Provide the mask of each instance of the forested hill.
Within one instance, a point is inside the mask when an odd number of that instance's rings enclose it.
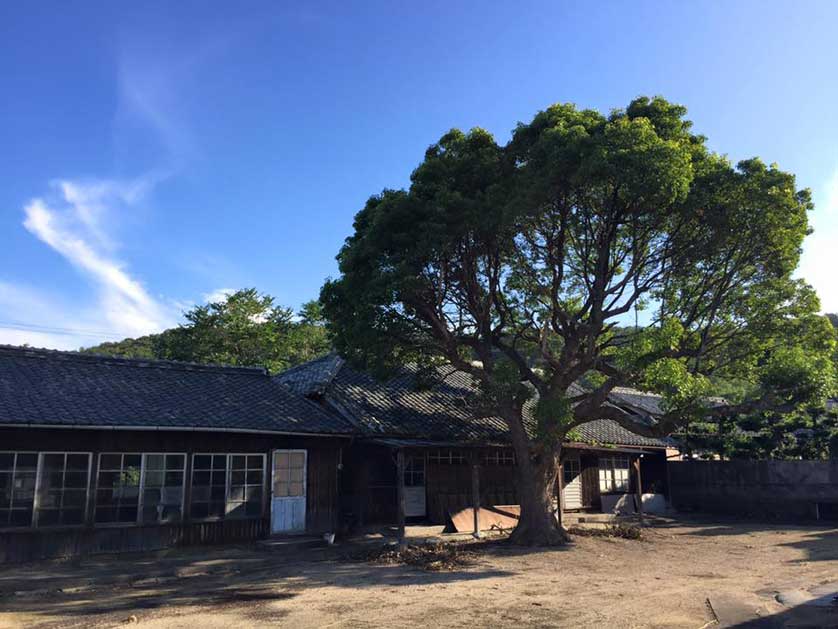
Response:
[[[160,333],[82,348],[80,352],[131,358],[159,359],[247,366],[254,365],[264,366],[274,373],[327,354],[331,347],[317,301],[308,302],[297,312],[274,304],[274,299],[253,289],[244,289],[229,295],[224,301],[198,306],[184,314],[185,323]]]

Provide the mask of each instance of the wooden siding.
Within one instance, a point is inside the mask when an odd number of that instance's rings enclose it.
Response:
[[[336,530],[339,519],[339,465],[342,449],[349,440],[323,437],[304,437],[242,433],[210,433],[175,431],[149,431],[0,428],[0,451],[80,451],[92,453],[87,521],[84,526],[52,528],[16,528],[0,529],[0,563],[87,554],[160,549],[173,546],[247,541],[267,537],[270,533],[269,512],[271,480],[271,453],[274,448],[308,450],[307,533],[319,533]],[[184,501],[184,521],[175,524],[106,526],[93,524],[98,457],[100,452],[187,452],[186,489]],[[191,521],[189,515],[192,453],[257,453],[266,455],[262,514],[259,518]]]

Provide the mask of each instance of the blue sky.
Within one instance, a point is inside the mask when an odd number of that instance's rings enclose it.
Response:
[[[334,257],[365,199],[385,187],[403,187],[426,147],[451,127],[485,127],[505,142],[515,124],[556,101],[605,110],[626,105],[634,96],[659,94],[686,105],[698,131],[708,136],[712,148],[735,159],[757,155],[797,174],[799,186],[812,188],[817,206],[800,273],[818,289],[825,310],[838,312],[838,251],[838,55],[836,2],[739,2],[550,2],[296,3],[166,2],[0,3],[0,342],[71,348],[155,331],[176,323],[182,310],[226,289],[254,286],[292,307],[316,296],[324,278],[336,272]]]

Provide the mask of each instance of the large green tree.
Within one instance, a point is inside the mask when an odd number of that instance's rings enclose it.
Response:
[[[169,329],[159,334],[95,346],[80,351],[140,358],[149,358],[248,366],[253,365],[265,366],[273,373],[321,356],[331,349],[320,306],[316,301],[307,302],[295,317],[293,310],[275,304],[274,298],[253,288],[236,291],[215,302],[197,306],[184,313],[185,322],[176,328]]]
[[[406,361],[449,364],[471,374],[480,385],[486,410],[505,419],[516,454],[521,517],[511,540],[525,544],[560,543],[565,537],[550,509],[563,440],[575,426],[593,419],[610,418],[642,434],[667,434],[700,416],[768,409],[790,409],[824,396],[832,386],[834,335],[810,288],[792,277],[808,227],[809,191],[796,189],[794,176],[754,158],[735,164],[707,149],[704,137],[693,133],[684,108],[660,98],[640,98],[607,115],[566,104],[553,105],[515,129],[509,142],[500,146],[486,130],[450,131],[428,149],[407,190],[386,190],[371,198],[355,218],[354,231],[338,255],[340,276],[323,285],[321,300],[337,349],[351,361],[383,374]],[[618,385],[638,386],[664,395],[665,413],[652,422],[608,402],[611,391]],[[707,403],[711,376],[752,383],[759,395],[731,404]],[[582,392],[571,385],[582,380],[589,384]]]

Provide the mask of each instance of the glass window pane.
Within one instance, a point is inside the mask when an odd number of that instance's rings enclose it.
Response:
[[[226,455],[213,455],[213,469],[222,469],[220,470],[226,469],[226,459],[227,459]]]
[[[263,463],[263,457],[260,455],[249,455],[247,458],[247,465],[248,469],[253,470],[262,470],[264,466]]]
[[[15,457],[14,453],[8,452],[0,452],[0,471],[9,471],[13,470]],[[0,522],[6,521],[0,517],[0,518]]]
[[[212,457],[208,455],[195,455],[193,462],[193,469],[198,470],[211,469],[212,465]]]
[[[83,523],[83,509],[71,508],[73,509],[62,509],[61,514],[60,523],[66,525],[77,525]]]
[[[105,470],[110,471],[121,469],[122,461],[122,454],[102,454],[100,457],[100,462],[99,469],[105,471]]]
[[[59,524],[59,511],[56,509],[39,509],[38,520],[38,526],[50,526]]]
[[[305,454],[301,452],[294,452],[290,454],[290,464],[292,468],[300,468],[304,466],[305,462]]]
[[[80,471],[88,472],[89,456],[86,454],[67,454],[67,470]]]
[[[84,506],[86,499],[86,490],[71,490],[69,489],[64,491],[62,504],[63,508],[71,507],[76,508],[80,508]]]
[[[27,527],[32,525],[32,509],[16,509],[11,511],[9,526],[25,526]]]
[[[289,496],[303,496],[303,484],[299,483],[291,482],[289,485]]]
[[[248,471],[247,474],[246,480],[248,484],[261,484],[263,480],[262,471],[261,469],[256,471]]]
[[[164,475],[163,471],[146,471],[144,482],[145,487],[158,487],[163,485]]]
[[[158,454],[150,454],[146,456],[146,466],[148,470],[164,470],[164,455]]]
[[[231,465],[232,469],[237,470],[241,470],[246,469],[247,466],[246,463],[247,456],[233,456]]]
[[[36,453],[17,453],[16,469],[19,471],[36,471],[38,456]]]
[[[64,487],[69,488],[85,488],[87,484],[87,472],[66,472],[64,479]]]
[[[64,455],[52,453],[43,455],[43,465],[45,471],[63,471],[64,467]]]
[[[169,470],[183,469],[184,465],[184,456],[179,454],[170,454],[166,456],[166,468]]]

